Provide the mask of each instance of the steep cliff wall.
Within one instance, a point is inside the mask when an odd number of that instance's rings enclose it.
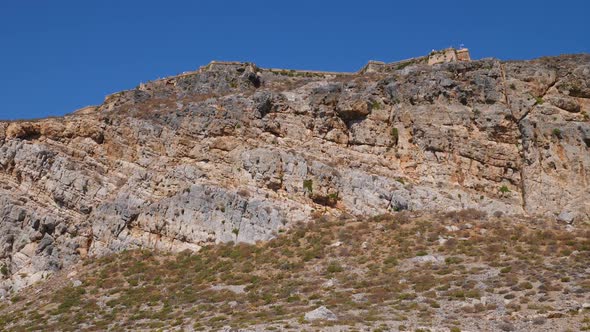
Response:
[[[294,223],[307,221],[313,213],[373,215],[395,210],[454,210],[474,208],[491,213],[547,215],[576,223],[590,220],[590,121],[590,55],[576,55],[506,63],[493,59],[428,66],[417,64],[387,73],[336,75],[263,71],[251,64],[209,67],[194,73],[149,83],[108,97],[103,105],[61,118],[25,122],[0,122],[0,262],[4,292],[22,287],[85,256],[138,247],[172,250],[197,249],[204,244],[225,241],[252,242],[269,239]]]

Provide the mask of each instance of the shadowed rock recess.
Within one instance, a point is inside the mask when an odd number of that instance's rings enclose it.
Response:
[[[500,61],[495,59],[428,65],[420,63],[385,67],[378,72],[347,74],[262,69],[250,63],[213,63],[194,72],[151,82],[107,97],[103,104],[78,111],[64,117],[29,121],[0,122],[0,256],[2,293],[17,290],[85,257],[138,248],[151,248],[174,251],[196,250],[207,244],[232,241],[250,243],[269,239],[298,222],[307,222],[315,212],[367,217],[400,210],[448,211],[473,208],[492,214],[542,216],[556,218],[566,223],[581,224],[590,220],[590,55],[570,55],[525,61]]]

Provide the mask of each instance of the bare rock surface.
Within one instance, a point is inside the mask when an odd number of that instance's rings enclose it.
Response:
[[[107,97],[104,104],[62,117],[32,121],[0,122],[0,258],[2,294],[22,288],[85,257],[136,248],[154,248],[174,251],[197,250],[204,245],[228,241],[252,243],[269,239],[294,224],[307,221],[314,211],[369,216],[399,210],[430,210],[447,211],[473,208],[492,213],[561,216],[565,222],[582,223],[590,221],[590,89],[590,55],[570,55],[525,61],[504,62],[494,59],[426,66],[418,64],[390,72],[349,75],[268,71],[251,64],[211,64],[193,73],[155,81]]]

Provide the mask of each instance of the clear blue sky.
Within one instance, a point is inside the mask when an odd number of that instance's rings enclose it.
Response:
[[[535,0],[454,1],[450,0],[390,1],[383,0],[339,1],[304,0],[290,1],[226,1],[78,0],[35,0],[19,1],[0,0],[0,119],[30,118],[65,114],[83,106],[101,103],[107,94],[134,87],[141,82],[195,69],[214,59],[252,61],[263,67],[276,67],[344,71],[356,71],[369,59],[392,61],[425,54],[431,50],[465,44],[474,58],[495,57],[502,59],[529,59],[545,55],[590,52],[590,0],[539,1]]]

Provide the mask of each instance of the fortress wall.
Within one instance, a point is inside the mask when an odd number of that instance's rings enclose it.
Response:
[[[414,64],[425,63],[432,65],[445,62],[464,61],[471,61],[469,50],[464,48],[457,50],[450,48],[440,51],[434,52],[428,56],[417,57],[389,63],[371,60],[357,72],[335,72],[329,71],[299,70],[280,68],[258,68],[255,64],[247,62],[231,61],[212,61],[208,64],[194,71],[184,72],[181,74],[157,79],[149,82],[150,84],[157,83],[171,84],[177,79],[182,77],[195,75],[204,71],[214,70],[225,70],[229,67],[241,68],[247,66],[252,66],[260,71],[274,73],[279,75],[304,77],[323,76],[339,76],[360,75],[372,73],[381,73],[395,71]],[[106,96],[105,101],[119,97],[124,93],[133,89],[122,91]],[[140,90],[146,84],[140,84],[139,86]]]
[[[376,72],[381,72],[386,65],[384,62],[370,60],[367,64],[358,71],[358,74],[362,74]]]
[[[456,51],[457,55],[457,59],[460,61],[471,61],[470,54],[468,49],[463,48]]]
[[[335,72],[325,71],[303,70],[286,69],[276,68],[260,68],[261,71],[269,72],[291,76],[288,74],[292,74],[294,76],[305,76],[305,74],[314,75],[352,75],[356,73],[348,72]]]
[[[447,49],[445,50],[440,51],[432,53],[431,53],[428,59],[428,64],[431,65],[442,63],[451,62],[457,61],[457,54],[455,50],[453,49]]]

